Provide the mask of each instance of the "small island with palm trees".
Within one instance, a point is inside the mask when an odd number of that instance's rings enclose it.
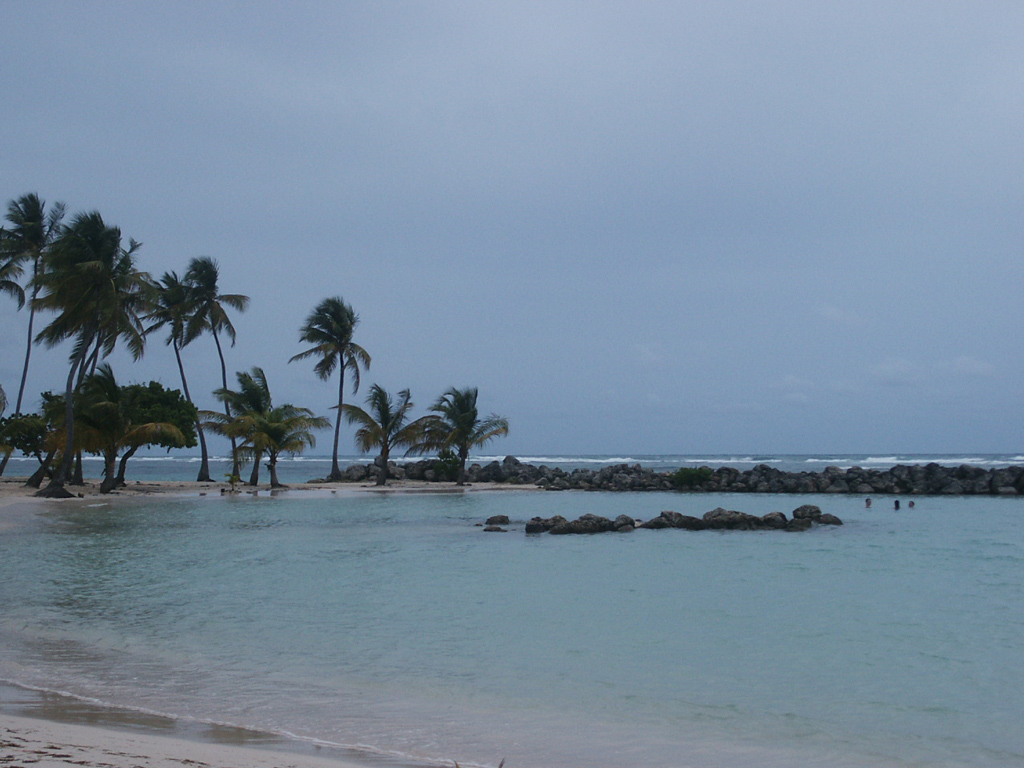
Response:
[[[22,375],[12,413],[7,414],[7,393],[0,381],[0,476],[15,452],[37,459],[38,467],[25,483],[41,497],[74,497],[68,486],[84,487],[82,454],[103,457],[102,494],[125,486],[127,460],[143,447],[188,448],[199,444],[200,460],[196,483],[212,483],[207,431],[230,440],[231,469],[226,478],[233,490],[242,480],[243,469],[249,467],[247,485],[258,487],[261,465],[265,460],[271,489],[282,488],[276,468],[282,454],[297,455],[316,445],[316,433],[332,427],[332,420],[296,403],[275,403],[266,374],[258,364],[236,373],[237,389],[230,388],[222,338],[234,346],[237,334],[230,313],[248,310],[250,297],[221,291],[219,264],[209,256],[193,257],[182,274],[167,270],[158,281],[140,267],[140,243],[130,237],[125,245],[120,229],[107,223],[98,211],[78,213],[65,223],[66,205],[49,205],[32,192],[9,202],[0,237],[0,290],[30,312]],[[372,358],[353,338],[360,318],[339,294],[319,301],[299,330],[299,340],[310,347],[291,357],[290,362],[314,359],[313,373],[326,383],[337,375],[331,470],[322,483],[348,480],[339,463],[342,420],[356,427],[355,444],[362,453],[379,452],[371,473],[377,486],[386,485],[394,451],[409,455],[438,454],[431,475],[465,485],[469,452],[509,432],[508,419],[494,414],[482,417],[477,409],[478,389],[451,387],[436,399],[423,417],[411,419],[412,394],[405,388],[394,397],[377,383],[370,386],[364,408],[344,402],[347,371],[355,395]],[[165,342],[173,351],[182,389],[165,389],[162,383],[120,385],[107,359],[119,346],[140,360],[153,333],[166,330]],[[189,386],[181,351],[207,335],[213,338],[220,364],[221,386],[209,395],[219,408],[199,408]],[[67,349],[67,375],[56,389],[39,394],[42,406],[38,412],[23,412],[31,354],[35,347]],[[37,311],[46,317],[42,330],[34,331]]]

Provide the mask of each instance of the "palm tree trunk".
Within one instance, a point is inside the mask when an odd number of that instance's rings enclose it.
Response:
[[[389,451],[383,447],[380,455],[381,461],[381,466],[379,470],[376,482],[376,485],[381,486],[385,486],[388,475],[388,471]]]
[[[25,360],[18,393],[16,401],[14,413],[21,413],[21,408],[26,384],[32,346],[34,317],[34,308],[32,304],[38,293],[38,287],[36,287],[29,302],[30,311],[29,315],[28,332]],[[6,453],[0,463],[0,476],[2,476],[10,459],[11,453]],[[34,277],[38,267],[38,259],[36,265],[33,271]]]
[[[226,365],[216,328],[212,328],[212,333],[219,356],[222,372],[222,386],[224,390],[228,390],[226,372]],[[232,475],[239,476],[240,469],[237,454],[237,446],[236,439],[233,435],[231,438],[232,458]],[[224,406],[225,410],[225,414],[230,421],[231,415],[231,410],[229,404],[225,401]],[[254,472],[258,475],[258,460],[254,468]]]
[[[201,451],[201,464],[196,482],[211,482],[209,467],[209,461],[208,450],[202,425],[197,416],[196,425]],[[178,343],[175,339],[172,343],[186,400],[194,406],[189,390],[180,354]]]
[[[39,491],[36,495],[47,497],[69,497],[73,496],[64,487],[70,468],[71,461],[74,450],[74,410],[73,399],[75,375],[85,356],[88,346],[83,343],[78,354],[73,358],[66,383],[65,394],[66,405],[65,414],[65,427],[66,437],[64,449],[60,464],[45,489]]]
[[[254,465],[250,476],[249,485],[254,487],[258,486],[260,463],[262,459],[262,453],[257,451],[254,455]]]
[[[46,475],[56,453],[56,449],[51,449],[46,455],[45,459],[40,459],[40,467],[30,476],[26,482],[26,487],[32,487],[37,489],[40,487],[42,480]]]
[[[270,476],[270,482],[271,488],[279,488],[284,486],[279,482],[277,472],[277,455],[271,454],[268,465]]]
[[[75,389],[76,393],[81,388],[88,371],[88,375],[94,375],[97,368],[102,344],[102,339],[97,335],[95,348],[85,363],[80,367],[79,371],[78,380]],[[75,452],[73,476],[70,481],[70,485],[80,486],[84,486],[84,475],[82,451],[79,450]]]
[[[107,452],[104,455],[104,476],[100,486],[100,493],[105,494],[110,493],[116,485],[116,463],[117,457],[115,452]]]
[[[132,457],[137,451],[139,446],[131,446],[123,455],[120,460],[116,478],[115,487],[122,487],[126,485],[126,466],[128,459]]]
[[[38,285],[34,286],[29,305],[30,310],[29,314],[28,333],[25,360],[15,408],[15,413],[20,413],[25,389],[26,385],[33,339],[33,334],[34,316],[35,312],[33,303],[37,297],[39,289]],[[33,282],[35,281],[38,271],[38,258],[35,259],[33,271]],[[0,469],[0,474],[2,474],[2,469]]]
[[[460,447],[458,455],[459,457],[459,468],[457,485],[462,487],[465,483],[466,473],[466,464],[468,456],[468,448]]]
[[[334,482],[342,481],[343,477],[338,460],[339,447],[340,427],[342,417],[344,384],[344,364],[341,363],[339,373],[338,408],[336,418],[333,447],[332,460],[332,469],[326,480]]]

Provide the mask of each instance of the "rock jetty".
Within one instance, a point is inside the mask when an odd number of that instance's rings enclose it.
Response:
[[[834,515],[823,513],[816,505],[804,505],[793,510],[791,519],[781,512],[772,512],[760,517],[733,510],[717,508],[706,513],[701,518],[685,515],[672,511],[664,511],[651,520],[641,523],[626,515],[620,515],[614,520],[587,513],[572,522],[561,516],[549,518],[534,517],[525,525],[525,533],[530,534],[548,533],[553,535],[602,533],[609,532],[628,533],[638,528],[657,530],[671,528],[693,531],[708,530],[735,530],[746,531],[761,530],[806,531],[817,525],[842,525],[842,521]]]
[[[607,466],[597,470],[585,469],[566,470],[528,464],[510,456],[500,462],[494,461],[484,465],[474,464],[467,468],[467,481],[471,483],[506,483],[512,485],[531,485],[550,490],[730,492],[781,493],[804,494],[833,493],[865,495],[1024,495],[1024,466],[990,469],[968,465],[949,467],[933,463],[926,465],[899,465],[885,469],[876,469],[828,467],[821,472],[785,472],[764,463],[744,472],[731,467],[686,469],[678,472],[656,472],[639,464]],[[389,477],[429,482],[451,479],[442,473],[446,467],[435,458],[403,464],[388,463]],[[346,482],[362,482],[375,479],[381,468],[372,463],[352,465],[344,473]]]

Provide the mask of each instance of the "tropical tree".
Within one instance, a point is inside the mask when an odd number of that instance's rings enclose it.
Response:
[[[244,312],[249,304],[249,297],[241,294],[221,294],[219,286],[219,267],[215,259],[208,256],[201,256],[192,259],[187,267],[184,278],[189,300],[189,310],[182,347],[208,332],[213,336],[220,361],[222,377],[222,390],[228,390],[225,359],[220,339],[220,333],[227,335],[233,347],[236,340],[236,332],[226,308]],[[233,462],[232,475],[238,475],[236,440],[231,437]],[[231,414],[230,405],[225,401],[225,414],[230,420]]]
[[[235,421],[243,415],[267,413],[272,407],[271,396],[265,374],[261,368],[255,366],[251,372],[237,372],[238,390],[232,390],[225,387],[214,391],[213,395],[225,405],[224,413],[201,411],[200,415],[208,426],[215,432],[232,439],[233,468],[230,476],[235,477],[239,475],[239,461],[242,454],[238,446],[238,439],[245,441],[248,435],[242,433],[250,425],[251,421]],[[258,484],[259,467],[261,455],[246,451],[255,460],[249,483],[254,486]]]
[[[121,398],[126,404],[127,415],[133,424],[169,424],[175,427],[178,433],[163,431],[155,432],[148,440],[140,441],[141,434],[126,442],[125,449],[120,458],[116,480],[117,488],[125,485],[127,461],[141,448],[147,446],[157,446],[165,448],[193,448],[196,444],[198,410],[177,389],[166,389],[160,382],[151,381],[147,384],[131,384],[121,387]]]
[[[370,355],[352,339],[355,328],[359,322],[359,318],[350,305],[346,304],[339,295],[322,300],[309,315],[300,330],[300,340],[314,346],[290,358],[289,362],[318,356],[314,371],[321,380],[328,381],[337,368],[339,372],[338,400],[334,434],[331,471],[326,480],[337,481],[343,479],[338,459],[340,427],[344,405],[344,386],[346,369],[352,372],[353,394],[358,390],[360,382],[360,367],[368,371],[371,361]]]
[[[451,450],[457,455],[459,464],[457,485],[464,485],[466,472],[465,466],[471,449],[482,446],[494,438],[507,435],[509,428],[507,418],[492,414],[483,419],[479,418],[477,404],[478,388],[457,389],[453,387],[446,391],[429,409],[434,413],[424,418],[423,436],[413,450],[419,452]]]
[[[413,406],[409,389],[399,391],[397,403],[393,400],[390,394],[376,383],[371,388],[366,400],[368,411],[353,405],[345,405],[341,408],[349,424],[358,425],[355,437],[357,446],[361,452],[367,453],[375,448],[380,448],[379,469],[376,484],[382,486],[386,484],[389,457],[393,449],[404,447],[411,450],[419,443],[428,416],[409,422],[408,413]]]
[[[219,390],[214,394],[234,410],[235,416],[228,417],[218,412],[204,411],[203,415],[214,430],[240,441],[238,452],[242,457],[251,458],[254,464],[249,484],[253,486],[258,485],[259,466],[263,456],[267,455],[271,488],[281,488],[277,473],[277,462],[281,453],[299,454],[316,443],[313,431],[330,427],[330,420],[315,416],[311,410],[289,404],[273,406],[265,374],[261,368],[255,366],[250,373],[238,372],[239,391]]]
[[[17,260],[0,256],[0,293],[5,293],[17,302],[19,311],[25,304],[25,293],[18,280],[25,271]],[[0,229],[0,243],[3,243],[3,239],[6,234],[4,230]]]
[[[154,308],[147,318],[153,322],[146,330],[147,334],[165,326],[169,329],[166,343],[173,348],[186,400],[194,406],[190,393],[181,356],[181,349],[189,343],[187,327],[192,315],[193,300],[190,286],[173,271],[164,274],[159,284],[155,299]],[[197,481],[202,482],[210,482],[209,453],[202,425],[198,418],[195,425],[201,451],[201,460]]]
[[[15,412],[21,411],[33,340],[34,315],[36,310],[35,300],[40,289],[38,278],[49,249],[61,232],[61,223],[67,207],[62,203],[56,203],[47,212],[45,203],[34,192],[9,202],[6,220],[11,228],[5,228],[0,236],[0,289],[18,298],[19,309],[23,306],[25,297],[21,287],[14,283],[15,292],[10,284],[9,277],[16,277],[22,273],[26,262],[31,264],[29,315],[28,330],[24,366],[15,406]],[[12,270],[8,278],[3,275],[4,270]]]
[[[125,460],[143,445],[161,444],[173,447],[183,447],[188,441],[179,428],[170,422],[135,422],[141,411],[131,389],[118,386],[110,366],[102,363],[97,371],[86,379],[79,393],[77,445],[84,450],[101,456],[104,462],[103,479],[100,486],[100,493],[108,493],[117,486],[117,459],[122,449],[127,449]]]
[[[35,457],[41,466],[48,464],[48,460],[43,458],[46,454],[46,440],[50,430],[46,417],[36,414],[20,414],[16,413],[0,420],[0,449],[9,455],[15,451],[20,451],[25,457]]]
[[[74,447],[74,393],[77,377],[94,370],[99,359],[113,351],[118,341],[123,341],[134,359],[142,357],[145,344],[143,317],[148,310],[154,287],[148,274],[136,268],[136,252],[141,244],[129,239],[129,248],[122,247],[120,229],[106,225],[98,211],[77,215],[51,247],[42,271],[37,278],[41,292],[33,302],[34,308],[52,311],[57,315],[36,337],[51,348],[69,339],[73,344],[64,396],[66,441],[60,465],[42,495],[69,495],[64,489]]]

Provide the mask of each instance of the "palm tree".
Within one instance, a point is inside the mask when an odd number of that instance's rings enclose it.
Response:
[[[119,340],[123,341],[135,360],[139,359],[144,352],[145,336],[142,317],[149,308],[154,287],[148,274],[137,269],[135,253],[141,245],[132,239],[127,249],[122,246],[120,229],[106,225],[98,212],[78,214],[53,244],[37,280],[41,293],[32,301],[35,308],[53,311],[57,316],[38,334],[37,339],[51,348],[66,340],[74,340],[65,388],[66,440],[60,465],[42,495],[68,495],[64,488],[74,447],[74,400],[75,380],[112,352]]]
[[[351,340],[359,319],[351,306],[346,304],[340,296],[324,299],[315,307],[300,330],[300,340],[314,346],[290,358],[289,362],[315,356],[320,358],[313,369],[321,380],[328,381],[335,369],[339,369],[338,403],[335,424],[331,471],[326,480],[337,481],[342,479],[338,458],[340,427],[343,408],[344,382],[346,369],[352,372],[353,394],[358,390],[360,382],[360,366],[365,370],[369,369],[371,361],[370,355],[360,346]]]
[[[289,404],[273,406],[265,374],[261,368],[255,366],[250,373],[238,372],[239,391],[219,390],[214,394],[233,409],[236,415],[229,417],[218,412],[203,412],[212,428],[220,433],[241,441],[238,451],[239,455],[253,460],[254,464],[249,485],[258,486],[259,465],[263,455],[267,456],[272,488],[282,487],[277,477],[277,461],[282,452],[296,454],[316,445],[313,431],[330,427],[330,420],[315,416],[311,410]]]
[[[0,242],[0,255],[5,261],[0,273],[10,268],[18,268],[15,277],[21,274],[25,262],[31,262],[29,314],[28,332],[24,365],[14,411],[20,413],[25,389],[33,340],[34,315],[36,308],[34,301],[38,294],[40,286],[37,280],[49,249],[61,232],[61,223],[67,207],[62,203],[55,203],[47,213],[45,204],[36,193],[30,193],[8,203],[8,211],[5,218],[12,228],[4,230]],[[0,274],[0,289],[17,297],[21,309],[26,296],[18,284],[16,294],[6,282],[4,276]]]
[[[182,346],[187,345],[206,332],[210,332],[214,339],[220,360],[222,377],[222,390],[228,390],[225,361],[219,336],[221,332],[227,335],[233,347],[236,340],[236,332],[226,308],[231,308],[239,312],[245,311],[249,303],[249,297],[241,294],[221,294],[219,287],[219,267],[216,261],[207,255],[191,259],[183,279],[190,295],[190,315],[186,322],[184,340]],[[232,475],[238,476],[239,470],[237,461],[236,440],[231,437],[233,464]],[[225,401],[225,416],[231,417],[230,405]]]
[[[371,388],[366,400],[370,412],[353,405],[343,405],[343,412],[349,424],[359,425],[355,438],[359,450],[365,453],[375,448],[380,448],[380,470],[377,477],[377,485],[385,486],[388,472],[387,468],[391,450],[396,448],[405,447],[411,450],[419,443],[428,416],[409,423],[407,415],[413,405],[409,389],[398,392],[398,403],[394,402],[390,394],[376,383]]]
[[[181,349],[188,343],[186,331],[188,321],[191,317],[192,305],[191,291],[186,283],[174,271],[164,273],[157,291],[154,308],[147,319],[155,322],[145,331],[148,334],[164,326],[168,327],[169,332],[166,341],[173,348],[186,400],[193,405],[181,357]],[[201,420],[197,420],[196,426],[201,450],[201,464],[197,478],[197,482],[210,482],[209,455]]]
[[[23,269],[18,260],[0,254],[0,259],[4,259],[0,264],[0,292],[8,295],[18,303],[19,310],[24,306],[25,300],[24,290],[17,280],[23,273]],[[7,234],[5,230],[0,229],[0,247],[3,243]]]
[[[477,406],[478,390],[474,388],[458,389],[453,387],[446,391],[429,409],[435,413],[426,417],[423,426],[423,437],[414,450],[421,453],[434,450],[454,450],[459,460],[458,485],[464,485],[466,471],[465,467],[470,449],[482,446],[495,437],[508,435],[508,419],[492,414],[483,419],[479,419]]]
[[[225,387],[214,391],[213,395],[225,405],[225,413],[202,411],[200,415],[215,432],[232,439],[233,470],[231,476],[235,477],[239,475],[239,458],[241,454],[238,447],[238,439],[246,441],[247,435],[243,432],[251,425],[251,421],[238,421],[244,415],[262,414],[270,411],[272,407],[271,396],[265,374],[261,368],[254,367],[251,373],[243,372],[236,372],[239,390],[231,390]],[[249,485],[257,485],[261,455],[255,454]]]
[[[185,444],[185,437],[179,429],[171,423],[157,422],[138,424],[132,423],[131,416],[132,404],[124,389],[118,386],[109,364],[101,364],[95,373],[85,380],[80,392],[80,400],[77,416],[77,444],[82,450],[102,456],[104,461],[103,479],[100,486],[100,493],[109,493],[117,484],[117,461],[119,452],[124,448],[133,449],[162,439],[173,443]]]

